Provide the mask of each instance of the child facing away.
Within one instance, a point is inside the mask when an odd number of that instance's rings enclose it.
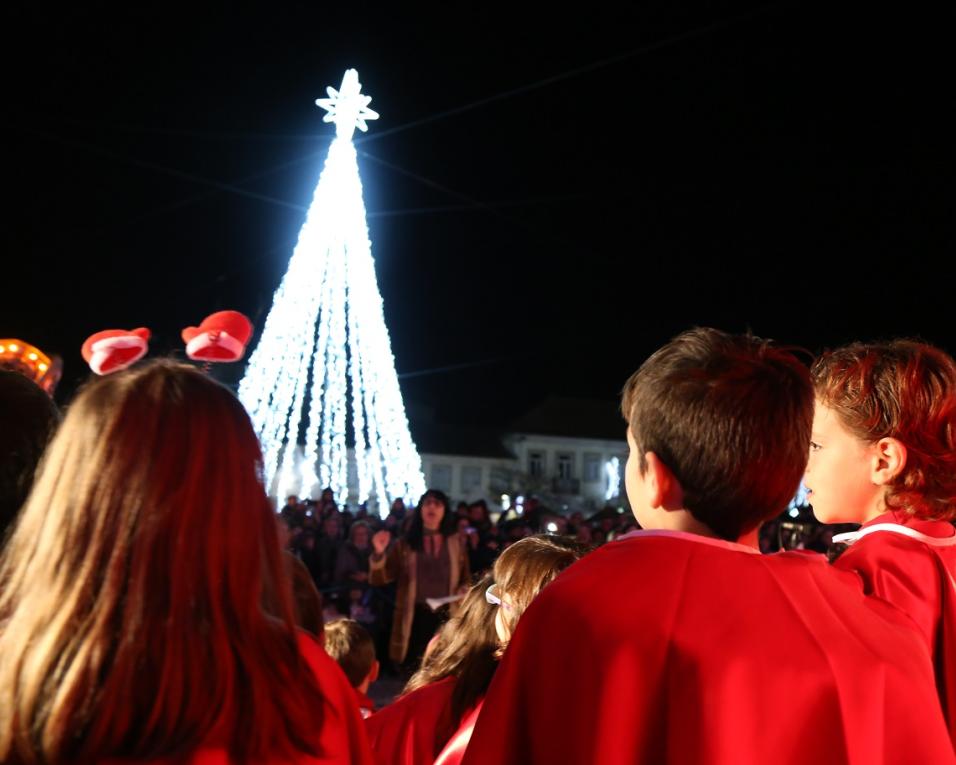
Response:
[[[759,526],[785,509],[805,469],[813,411],[813,391],[807,369],[790,353],[752,336],[735,336],[711,329],[694,329],[679,336],[652,355],[626,383],[622,405],[630,450],[625,476],[629,502],[642,529],[605,545],[566,571],[537,597],[521,620],[491,684],[464,759],[465,765],[559,763],[711,763],[724,765],[918,762],[951,763],[956,759],[936,698],[932,667],[919,635],[896,609],[863,594],[857,576],[831,567],[824,560],[798,554],[760,555],[756,547]]]
[[[444,625],[420,669],[409,681],[401,698],[368,719],[367,726],[372,747],[381,762],[396,765],[457,765],[466,749],[485,694],[516,624],[533,599],[562,572],[582,557],[589,549],[570,538],[548,535],[535,535],[521,540],[507,548],[495,562],[492,575],[483,577],[467,593],[458,614]]]
[[[375,710],[375,704],[367,695],[369,687],[378,678],[380,665],[376,658],[374,642],[367,629],[355,620],[342,618],[325,623],[324,642],[326,651],[332,659],[338,663],[355,691],[358,708],[362,718],[368,718]]]
[[[952,740],[956,743],[956,531],[951,522],[956,516],[956,364],[948,354],[932,346],[907,339],[880,343],[857,343],[823,354],[812,367],[816,401],[810,456],[804,480],[815,516],[823,523],[860,523],[860,531],[834,537],[851,545],[834,563],[838,568],[856,572],[863,578],[865,591],[884,599],[905,612],[919,628],[933,657],[937,686]]]

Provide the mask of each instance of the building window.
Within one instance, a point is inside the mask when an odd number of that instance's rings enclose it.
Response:
[[[558,478],[563,479],[571,479],[573,476],[573,454],[565,453],[557,454],[557,466]]]
[[[461,470],[461,480],[463,493],[468,494],[481,487],[482,479],[482,468],[478,466],[464,466]]]
[[[431,473],[431,480],[429,488],[433,488],[438,489],[446,493],[450,493],[452,489],[452,466],[448,464],[443,464],[437,463],[432,466]]]
[[[528,471],[531,476],[536,477],[541,477],[544,473],[544,468],[545,456],[543,452],[537,451],[529,451],[528,456]]]
[[[492,467],[490,471],[489,486],[489,490],[494,493],[509,493],[511,490],[511,470],[501,467]]]
[[[601,470],[602,466],[601,455],[594,453],[585,453],[583,460],[583,480],[586,482],[600,482],[602,478]]]

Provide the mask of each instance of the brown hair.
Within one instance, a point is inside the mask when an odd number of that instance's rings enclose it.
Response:
[[[794,495],[807,462],[813,411],[813,393],[808,371],[789,350],[749,335],[731,335],[714,329],[697,328],[681,334],[651,356],[625,384],[621,407],[637,446],[640,472],[646,470],[645,453],[652,452],[670,469],[681,485],[685,508],[720,537],[733,541],[782,511]]]
[[[284,576],[273,513],[263,489],[259,446],[247,415],[232,393],[192,367],[158,360],[90,383],[77,397],[46,454],[34,487],[0,562],[0,685],[6,698],[0,706],[0,760],[6,763],[91,762],[109,758],[150,759],[188,752],[213,740],[239,762],[318,750],[320,725],[314,717],[324,704],[315,679],[299,653],[287,581]],[[260,603],[269,589],[280,618],[266,617]]]
[[[843,425],[856,437],[869,444],[887,436],[899,440],[907,449],[906,465],[886,492],[886,506],[919,518],[951,520],[956,516],[956,362],[942,350],[913,340],[902,339],[881,343],[854,343],[822,355],[812,367],[812,375],[818,399],[837,414]]]
[[[450,676],[458,677],[452,698],[451,722],[455,727],[462,716],[487,690],[496,669],[498,643],[494,623],[496,607],[486,601],[485,592],[494,581],[490,575],[485,575],[469,591],[464,598],[457,614],[443,625],[433,648],[425,657],[419,670],[410,678],[403,691],[405,695],[423,686]]]
[[[498,597],[508,597],[508,607],[502,609],[501,618],[512,635],[519,619],[537,595],[564,570],[586,554],[591,548],[570,537],[540,534],[522,538],[504,550],[494,564],[493,571]],[[506,645],[500,645],[499,654],[503,651]]]
[[[490,684],[505,646],[501,645],[495,627],[495,617],[498,606],[486,602],[486,590],[495,583],[500,593],[507,593],[510,607],[502,614],[512,632],[518,619],[536,595],[562,571],[591,549],[570,538],[550,535],[536,535],[519,540],[504,551],[494,565],[493,575],[487,574],[472,587],[464,598],[458,615],[444,624],[434,647],[405,687],[403,694],[450,676],[457,677],[451,703],[451,730],[439,731],[442,745],[451,734],[465,712],[485,694]]]
[[[325,648],[330,657],[339,664],[352,686],[356,689],[369,676],[376,659],[374,644],[369,632],[359,622],[341,617],[325,623]]]
[[[58,421],[58,414],[55,406],[49,395],[32,380],[16,372],[0,369],[0,476],[0,544],[5,537],[8,527],[12,524],[32,485],[37,466]]]

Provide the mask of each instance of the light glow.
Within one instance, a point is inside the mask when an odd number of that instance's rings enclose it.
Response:
[[[607,485],[605,495],[605,501],[609,501],[620,494],[620,485],[619,458],[613,457],[605,463],[605,472],[607,481]]]
[[[366,122],[379,116],[367,108],[370,98],[362,94],[356,70],[346,71],[340,90],[328,89],[330,99],[317,99],[317,104],[328,111],[324,121],[336,123],[336,133],[287,271],[277,290],[260,339],[239,387],[239,396],[253,420],[263,448],[265,480],[280,498],[293,493],[308,496],[328,486],[341,506],[353,495],[359,504],[373,496],[386,507],[398,497],[413,505],[426,489],[420,457],[411,438],[374,268],[355,149],[350,139],[355,127],[366,131]],[[347,437],[349,411],[357,482],[350,492],[348,480],[349,451]],[[305,446],[301,452],[294,447],[305,424]]]

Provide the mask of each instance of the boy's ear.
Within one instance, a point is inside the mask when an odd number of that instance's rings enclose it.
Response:
[[[373,663],[371,670],[369,674],[369,684],[376,682],[378,678],[380,670],[380,663],[377,659]]]
[[[644,478],[648,493],[647,499],[652,507],[667,510],[681,509],[683,504],[682,490],[680,484],[668,466],[653,452],[648,452],[644,455],[647,467]]]
[[[897,439],[890,437],[885,437],[877,441],[873,446],[871,479],[875,485],[889,485],[904,470],[907,460],[907,450],[905,445]]]

